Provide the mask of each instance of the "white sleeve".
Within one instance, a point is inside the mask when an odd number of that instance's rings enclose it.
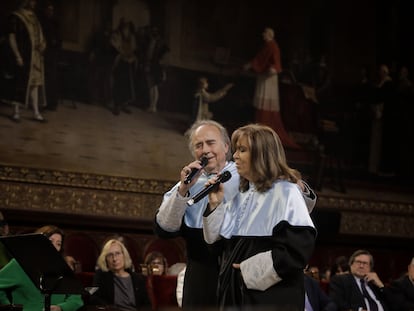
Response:
[[[209,244],[213,244],[216,241],[220,239],[220,232],[222,224],[224,219],[225,213],[225,206],[222,202],[216,209],[206,216],[203,217],[203,232],[205,241]]]
[[[181,226],[183,217],[187,206],[188,197],[182,197],[178,191],[178,187],[176,187],[165,195],[160,207],[156,215],[156,221],[160,227],[166,231],[170,232],[174,232],[179,231]]]
[[[245,284],[248,289],[253,289],[257,290],[264,291],[275,284],[282,280],[274,269],[273,265],[273,261],[271,251],[266,251],[268,252],[259,253],[245,260],[240,263],[241,274]]]

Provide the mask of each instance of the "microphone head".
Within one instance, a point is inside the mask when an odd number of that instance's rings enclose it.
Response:
[[[221,173],[217,181],[217,182],[221,182],[222,183],[228,181],[232,176],[230,172],[228,171],[223,171],[225,172]]]
[[[207,165],[209,160],[208,159],[208,158],[204,156],[199,159],[200,163],[200,164],[203,168]]]

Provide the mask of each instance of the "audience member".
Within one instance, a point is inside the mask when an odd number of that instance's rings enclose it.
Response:
[[[15,81],[14,110],[13,120],[18,121],[20,120],[19,104],[23,103],[26,108],[30,103],[33,109],[34,116],[34,120],[44,122],[45,120],[39,110],[39,100],[42,100],[41,105],[46,107],[43,53],[46,47],[46,42],[43,35],[42,28],[35,13],[36,0],[25,0],[19,9],[13,12],[10,17],[9,42],[14,57],[14,61],[16,65],[15,73]]]
[[[220,183],[217,191],[209,193],[209,203],[203,219],[204,238],[209,244],[221,239],[224,241],[218,290],[219,304],[221,308],[262,308],[267,307],[295,310],[304,310],[304,269],[314,249],[316,231],[297,181],[301,179],[300,173],[288,166],[283,146],[278,136],[270,127],[257,124],[251,124],[237,129],[232,135],[233,156],[240,178],[240,192],[230,201],[224,198],[224,187]],[[209,179],[209,184],[215,184],[216,177]]]
[[[16,260],[12,259],[9,263],[0,270],[0,304],[18,304],[23,305],[23,311],[39,311],[44,310],[44,298],[42,293],[35,285]],[[51,311],[75,311],[84,305],[80,295],[56,294],[51,294]],[[47,225],[36,230],[35,233],[40,233],[46,236],[59,253],[63,253],[62,244],[63,246],[64,235],[63,231],[58,227],[51,225]]]
[[[408,266],[408,272],[404,275],[398,279],[393,281],[390,286],[391,291],[392,295],[392,303],[390,304],[391,310],[396,311],[414,311],[414,256]]]
[[[346,256],[340,256],[336,258],[330,269],[330,275],[331,279],[334,275],[340,274],[344,274],[349,273],[349,265],[348,260]]]
[[[75,272],[77,260],[71,256],[69,256],[65,255],[63,247],[64,234],[62,230],[59,228],[55,226],[51,225],[46,225],[36,230],[35,233],[40,233],[44,235],[49,238],[49,239],[55,247],[61,253],[69,267]]]
[[[320,275],[321,284],[322,283],[329,283],[329,282],[331,275],[331,270],[330,266],[324,266]]]
[[[305,274],[313,278],[318,281],[320,281],[320,275],[319,268],[316,266],[310,266],[305,269]]]
[[[331,278],[329,292],[330,295],[337,305],[340,311],[349,310],[362,310],[375,311],[382,310],[386,311],[389,310],[387,303],[390,299],[389,291],[385,288],[383,283],[375,271],[373,271],[374,263],[373,256],[366,250],[356,250],[351,256],[349,260],[350,272],[349,274],[336,275]]]
[[[209,84],[207,77],[201,77],[198,79],[198,83],[194,99],[193,112],[192,123],[199,120],[206,119],[212,119],[213,115],[209,108],[209,104],[217,101],[225,96],[229,90],[233,87],[232,83],[227,84],[222,88],[212,93],[208,91]]]
[[[187,257],[187,269],[184,277],[183,302],[183,308],[198,310],[202,307],[215,307],[217,299],[216,292],[219,269],[218,255],[219,245],[209,246],[204,242],[202,227],[202,216],[208,200],[207,196],[189,207],[186,203],[190,198],[204,188],[209,177],[228,170],[232,175],[231,179],[223,184],[226,200],[230,200],[238,193],[239,177],[234,163],[231,159],[230,140],[226,129],[220,124],[212,120],[200,120],[193,124],[189,131],[189,148],[195,160],[184,167],[180,173],[180,181],[170,190],[165,194],[155,220],[155,231],[157,235],[164,238],[183,237],[186,243]],[[303,193],[310,210],[315,204],[317,195],[304,183]],[[195,169],[200,171],[189,184],[184,182],[189,173]],[[208,158],[208,163],[203,169],[199,159],[203,156]]]
[[[337,306],[333,301],[321,288],[318,281],[305,273],[304,279],[305,293],[305,311],[334,311],[338,310]]]
[[[279,47],[274,38],[274,30],[270,28],[265,28],[262,34],[264,42],[263,46],[252,60],[248,63],[244,65],[244,70],[252,70],[257,74],[255,95],[254,96],[254,106],[256,110],[255,117],[255,122],[265,124],[269,126],[276,131],[285,147],[297,149],[300,148],[289,135],[285,129],[281,116],[280,109],[278,75],[282,71],[280,51]]]
[[[90,296],[89,303],[93,305],[98,305],[108,307],[112,307],[118,310],[138,310],[151,307],[146,287],[146,282],[144,276],[137,274],[131,270],[132,265],[132,261],[128,251],[122,242],[116,239],[110,239],[104,245],[98,258],[98,269],[95,273],[93,283],[94,286],[98,287],[97,291]]]
[[[166,258],[162,253],[157,251],[153,251],[146,256],[145,261],[146,266],[148,270],[148,275],[166,275],[167,273],[168,267],[168,263]]]

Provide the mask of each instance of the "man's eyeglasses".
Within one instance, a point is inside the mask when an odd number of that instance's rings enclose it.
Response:
[[[369,262],[356,260],[353,262],[358,265],[361,265],[366,266],[370,264]]]

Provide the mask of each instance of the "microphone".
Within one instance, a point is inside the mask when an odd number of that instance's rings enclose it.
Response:
[[[187,205],[191,206],[199,201],[219,186],[219,184],[228,181],[231,177],[231,173],[228,171],[224,171],[223,173],[218,176],[216,183],[208,185],[208,186],[203,189],[189,200],[187,201]]]
[[[194,177],[200,170],[200,169],[194,168],[192,168],[191,171],[186,177],[184,181],[184,184],[188,184],[191,183],[191,182]],[[201,170],[203,168],[208,164],[208,158],[204,156],[200,158],[200,165],[202,166]]]

